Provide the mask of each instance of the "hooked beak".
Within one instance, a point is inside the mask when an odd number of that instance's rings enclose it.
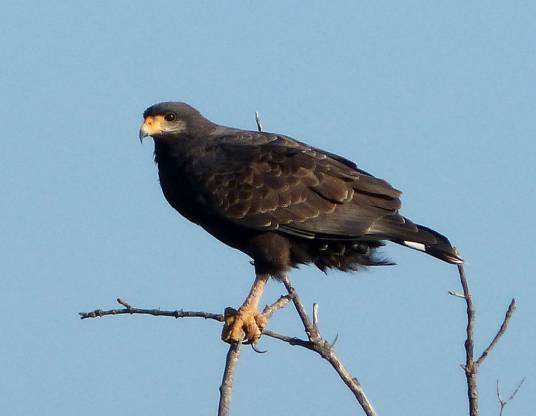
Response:
[[[146,124],[142,124],[142,125],[139,130],[139,135],[140,143],[143,143],[143,139],[149,135],[146,130],[145,125]]]
[[[153,136],[153,135],[161,133],[162,116],[157,116],[155,117],[151,116],[147,116],[144,121],[140,128],[139,133],[139,138],[141,143],[143,143],[143,139],[148,136]]]

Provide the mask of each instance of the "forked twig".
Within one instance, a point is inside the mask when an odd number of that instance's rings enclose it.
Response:
[[[502,399],[500,392],[499,381],[500,380],[497,380],[496,387],[496,392],[497,396],[500,406],[500,411],[499,416],[503,416],[503,412],[505,407],[508,403],[514,399],[521,387],[525,381],[525,377],[523,377],[511,395],[506,400]]]
[[[89,312],[79,312],[80,319],[88,319],[120,315],[142,315],[161,316],[175,318],[201,318],[223,322],[224,318],[223,314],[195,311],[150,309],[146,309],[134,307],[119,297],[116,301],[125,308],[119,309],[113,309],[105,310],[99,309]],[[229,416],[234,373],[240,356],[240,343],[234,343],[230,345],[227,355],[222,382],[220,389],[220,395],[218,416]],[[279,310],[283,308],[290,302],[291,296],[284,295],[270,305],[266,306],[263,312],[268,318]],[[269,333],[271,331],[266,331],[262,334],[277,339],[280,337],[286,338],[278,334],[273,335]]]
[[[280,340],[294,346],[299,346],[315,352],[330,363],[357,399],[368,416],[375,416],[376,412],[370,403],[357,379],[353,377],[338,358],[331,344],[321,337],[316,328],[316,338],[309,337],[309,341],[294,337],[286,336],[270,330],[264,330],[262,335]],[[161,316],[173,318],[202,318],[221,322],[225,321],[223,314],[194,311],[150,309],[146,309],[134,307],[125,301],[117,298],[117,302],[125,307],[121,309],[111,309],[107,310],[97,309],[93,311],[79,313],[81,319],[88,319],[120,315],[142,315]],[[219,416],[228,416],[232,392],[233,378],[240,354],[240,344],[232,343],[228,350],[222,383],[220,387]],[[286,276],[285,280],[291,288],[288,295],[283,295],[273,303],[264,308],[263,312],[268,318],[277,311],[285,307],[292,299],[293,303],[297,297],[299,306],[304,307],[295,290],[290,284],[290,280]],[[305,318],[312,327],[311,322],[305,313]]]
[[[281,278],[288,292],[301,319],[308,337],[308,341],[293,338],[285,337],[272,333],[271,335],[292,345],[301,346],[316,352],[324,359],[328,361],[343,381],[354,395],[367,416],[373,416],[377,415],[375,409],[366,395],[362,386],[358,380],[345,367],[335,353],[333,345],[326,341],[321,335],[316,324],[317,320],[318,306],[314,308],[315,323],[311,322],[305,310],[304,306],[291,283],[288,275],[283,275]]]
[[[270,305],[267,305],[264,309],[262,313],[268,320],[275,312],[276,312],[280,309],[284,308],[290,301],[292,296],[288,295],[282,295],[277,301]]]
[[[465,365],[463,367],[466,378],[469,407],[469,416],[479,416],[478,400],[477,376],[479,367],[490,353],[495,347],[500,339],[505,333],[512,316],[516,308],[516,304],[515,299],[512,299],[505,315],[505,317],[497,333],[489,345],[483,352],[477,360],[474,359],[474,336],[475,314],[475,309],[463,265],[459,263],[458,268],[461,283],[463,290],[463,296],[459,295],[454,292],[448,294],[465,299],[467,316],[466,339],[465,343],[466,359]]]

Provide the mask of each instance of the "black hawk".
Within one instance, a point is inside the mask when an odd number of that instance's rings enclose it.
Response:
[[[164,197],[179,213],[208,232],[222,242],[249,255],[253,260],[256,278],[249,295],[238,310],[228,308],[222,338],[226,342],[245,341],[255,343],[259,338],[267,320],[257,312],[258,304],[268,278],[281,276],[291,268],[304,264],[313,264],[323,271],[330,269],[354,271],[367,266],[392,264],[378,255],[377,250],[386,240],[421,251],[449,263],[457,264],[463,262],[446,237],[426,227],[416,224],[399,214],[401,193],[384,180],[379,179],[360,169],[351,161],[280,134],[242,130],[221,126],[206,119],[193,107],[181,102],[164,102],[149,107],[143,114],[144,120],[139,133],[140,140],[152,135],[155,145],[155,160]]]

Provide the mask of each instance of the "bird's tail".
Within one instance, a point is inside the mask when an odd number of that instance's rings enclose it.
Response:
[[[376,238],[384,240],[389,240],[396,243],[428,254],[451,264],[462,264],[463,260],[447,238],[441,234],[427,227],[421,225],[415,224],[410,220],[399,215],[385,217],[374,224],[370,231]]]
[[[394,242],[416,250],[421,251],[451,264],[462,264],[463,260],[447,238],[441,234],[427,227],[421,225],[415,224],[417,228],[417,232],[405,236],[404,239],[391,240]]]

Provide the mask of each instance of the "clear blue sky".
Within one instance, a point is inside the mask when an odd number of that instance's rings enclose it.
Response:
[[[183,308],[218,312],[242,302],[254,275],[246,256],[222,245],[175,213],[161,196],[150,139],[140,146],[137,136],[143,110],[155,102],[180,99],[198,107],[208,118],[225,125],[254,129],[254,110],[260,110],[265,127],[343,155],[404,191],[403,214],[448,235],[463,253],[477,308],[477,353],[493,336],[511,297],[516,296],[519,307],[506,336],[480,371],[481,414],[498,415],[494,381],[499,378],[508,391],[525,375],[528,381],[504,415],[534,415],[536,391],[536,292],[534,258],[536,187],[536,87],[536,5],[527,1],[452,2],[309,2],[285,1],[259,2],[160,1],[26,2],[7,1],[2,4],[0,87],[0,111],[2,120],[0,254],[0,413],[7,415],[214,415],[226,347],[219,339],[221,326],[216,322],[128,316],[80,322],[76,312],[113,306],[117,296],[139,307]],[[446,293],[460,288],[455,268],[420,253],[390,245],[384,250],[399,265],[353,275],[333,273],[327,277],[312,267],[293,272],[293,280],[306,304],[320,303],[320,326],[327,339],[339,334],[337,352],[362,383],[381,415],[463,415],[467,406],[462,369],[465,324],[464,303]],[[260,356],[245,348],[238,369],[233,401],[233,416],[285,414],[358,415],[353,398],[326,364],[309,352],[265,338],[259,347],[270,351]],[[289,334],[302,333],[292,308],[273,317],[270,328]],[[264,300],[270,303],[284,290],[273,281]]]

